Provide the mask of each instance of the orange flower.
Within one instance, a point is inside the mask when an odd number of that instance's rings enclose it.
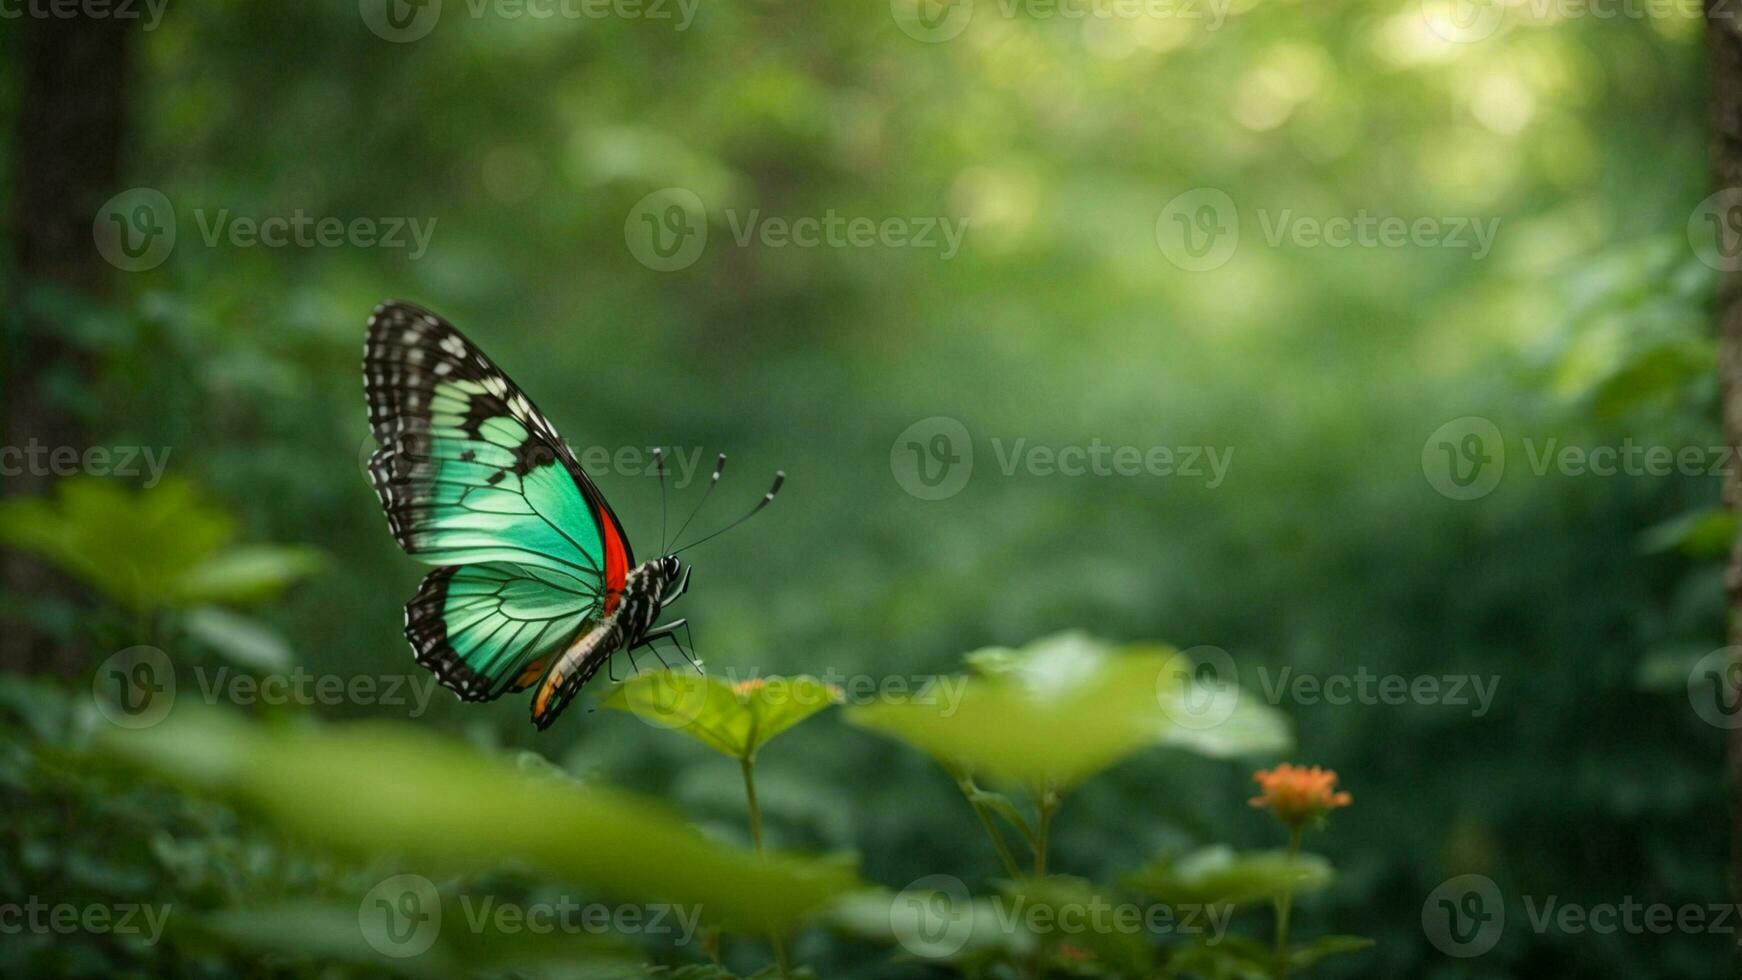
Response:
[[[1351,805],[1350,793],[1334,791],[1337,778],[1336,772],[1315,766],[1308,768],[1284,763],[1271,770],[1259,770],[1253,776],[1261,788],[1261,795],[1250,799],[1250,805],[1256,808],[1269,808],[1280,821],[1291,829],[1298,829],[1309,822],[1320,818],[1331,810]]]

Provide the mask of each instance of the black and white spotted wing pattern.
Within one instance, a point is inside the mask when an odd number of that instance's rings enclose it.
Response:
[[[631,555],[617,519],[548,421],[514,383],[456,329],[428,311],[402,302],[379,306],[370,320],[364,362],[365,390],[372,429],[380,446],[370,459],[370,476],[395,538],[408,554],[441,567],[430,573],[407,608],[406,632],[421,662],[464,698],[482,701],[530,684],[525,673],[613,603]]]

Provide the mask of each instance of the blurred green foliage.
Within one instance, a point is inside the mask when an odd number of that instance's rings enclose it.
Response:
[[[1340,875],[1294,911],[1299,935],[1371,935],[1377,947],[1318,967],[1328,976],[1733,976],[1725,937],[1507,931],[1482,958],[1448,959],[1422,934],[1422,901],[1441,880],[1471,872],[1496,880],[1513,924],[1527,922],[1524,897],[1703,905],[1727,896],[1721,732],[1688,709],[1687,669],[1724,637],[1720,554],[1731,533],[1712,475],[1593,477],[1531,466],[1543,444],[1719,446],[1709,327],[1713,274],[1690,253],[1685,226],[1704,189],[1700,23],[1689,17],[1543,19],[1520,7],[1497,36],[1463,45],[1435,37],[1416,2],[1239,2],[1224,26],[977,14],[961,38],[932,45],[905,35],[883,5],[701,4],[687,31],[649,20],[514,19],[453,2],[427,39],[387,43],[348,4],[177,4],[140,43],[126,182],[161,189],[177,208],[177,250],[104,303],[26,286],[6,311],[38,310],[93,359],[90,374],[55,377],[59,403],[104,444],[173,447],[172,481],[142,493],[65,485],[12,520],[7,542],[52,557],[91,587],[71,604],[28,609],[32,622],[92,665],[134,644],[163,645],[180,672],[222,657],[262,673],[285,658],[320,677],[413,675],[400,615],[421,571],[394,548],[360,467],[366,441],[357,365],[363,318],[388,295],[422,301],[453,319],[510,371],[576,446],[734,454],[720,497],[753,500],[746,473],[785,467],[791,484],[770,512],[703,549],[684,609],[713,676],[926,677],[958,671],[959,653],[1071,630],[1226,649],[1250,692],[1277,673],[1498,677],[1493,708],[1281,702],[1303,759],[1336,768],[1359,799],[1312,842]],[[396,862],[362,835],[438,820],[455,836],[501,803],[463,789],[411,816],[379,792],[406,786],[373,752],[422,760],[418,736],[305,730],[303,713],[439,731],[543,773],[658,796],[715,841],[746,847],[741,777],[706,747],[616,713],[572,711],[545,737],[526,726],[523,703],[224,705],[263,718],[149,763],[164,772],[270,759],[236,779],[242,810],[79,762],[101,717],[85,680],[10,677],[0,689],[0,894],[79,903],[168,902],[200,927],[155,947],[117,936],[28,935],[5,946],[15,973],[227,975],[276,945],[262,972],[390,969],[377,956],[319,945]],[[856,854],[858,878],[890,889],[946,872],[991,895],[1004,870],[953,779],[926,757],[822,712],[758,762],[760,808],[772,850]],[[1134,752],[1073,791],[1052,837],[1052,870],[1102,883],[1155,857],[1274,841],[1240,765],[1187,752]],[[963,251],[736,246],[726,212],[935,217],[970,220]],[[1262,228],[1283,213],[1498,218],[1495,250],[1271,247]],[[1000,465],[1018,438],[1030,445],[1206,446],[1233,452],[1226,480],[1046,476]],[[283,216],[435,220],[428,254],[381,248],[242,248],[201,234],[222,216]],[[668,185],[690,188],[709,205],[710,245],[692,268],[659,274],[633,259],[623,227],[637,200]],[[1241,210],[1241,246],[1221,269],[1189,273],[1156,249],[1156,215],[1194,187],[1222,188]],[[193,575],[219,544],[277,542],[326,556],[321,571],[238,622],[209,590],[261,565]],[[1446,421],[1490,418],[1506,438],[1505,478],[1479,501],[1448,500],[1423,477],[1423,442]],[[975,441],[972,480],[947,501],[914,498],[890,475],[897,434],[938,414],[962,421]],[[928,975],[855,931],[811,929],[793,939],[792,957],[825,977]],[[615,465],[598,477],[646,557],[661,518],[650,469]],[[534,896],[553,887],[522,869],[469,870],[439,886]],[[434,964],[552,965],[541,943],[516,952],[445,949]],[[757,940],[720,949],[729,969],[761,969],[766,950]],[[322,830],[349,827],[372,863],[330,853]],[[76,513],[81,493],[106,496],[68,538],[41,532]],[[289,836],[250,815],[260,806],[309,814]],[[697,496],[705,470],[674,481],[676,514]],[[508,823],[510,840],[549,840],[566,828]],[[150,544],[153,512],[181,530],[167,548]],[[296,753],[346,747],[330,772]],[[4,72],[0,107],[17,104],[16,76]],[[629,957],[697,958],[662,946]]]

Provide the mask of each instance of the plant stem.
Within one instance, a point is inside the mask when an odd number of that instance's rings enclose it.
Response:
[[[751,758],[746,757],[740,759],[746,794],[750,830],[754,846],[759,856],[764,856],[761,818],[754,780],[753,770],[754,764]]]
[[[1275,980],[1287,980],[1290,968],[1288,949],[1288,937],[1292,904],[1292,891],[1287,891],[1276,900],[1276,935],[1272,974]],[[1290,829],[1288,853],[1291,865],[1298,856],[1301,844],[1302,830],[1298,827]]]
[[[1037,815],[1036,836],[1034,852],[1034,878],[1043,878],[1047,875],[1048,851],[1050,828],[1053,815],[1062,801],[1051,785],[1046,785],[1035,793]]]
[[[1013,881],[1022,878],[1021,871],[1009,849],[989,811],[984,805],[974,800],[972,795],[973,789],[971,782],[961,781],[959,785],[989,838],[1006,872]]]
[[[763,842],[761,816],[754,783],[754,762],[752,757],[746,756],[740,758],[745,787],[750,829],[754,847],[759,857],[766,857]],[[792,972],[784,939],[777,933],[772,933],[769,937],[781,977],[786,977]]]

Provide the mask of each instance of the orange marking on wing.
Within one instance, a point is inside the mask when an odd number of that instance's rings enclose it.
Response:
[[[534,661],[526,666],[510,688],[510,692],[519,692],[535,684],[551,660],[548,656]]]
[[[562,665],[558,664],[545,679],[544,683],[535,696],[534,711],[535,716],[543,716],[546,712],[551,698],[561,686],[563,676]]]

